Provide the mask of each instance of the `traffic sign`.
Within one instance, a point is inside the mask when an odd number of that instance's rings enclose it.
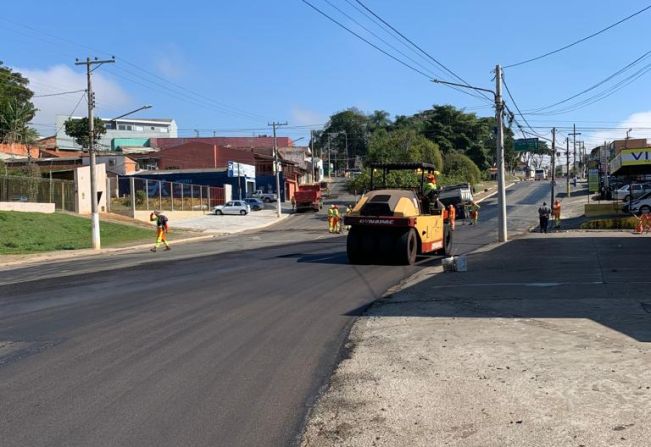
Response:
[[[539,144],[539,138],[525,138],[523,139],[516,139],[514,142],[514,150],[518,152],[530,152],[538,150]]]

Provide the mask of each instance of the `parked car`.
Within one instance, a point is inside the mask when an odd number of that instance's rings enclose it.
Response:
[[[273,193],[265,193],[261,191],[263,190],[257,190],[256,192],[252,194],[252,197],[255,198],[261,199],[264,203],[275,202],[277,199],[277,195]]]
[[[632,202],[631,204],[626,204],[623,208],[624,213],[634,213],[636,214],[642,212],[651,212],[651,192],[648,192]]]
[[[214,214],[219,215],[229,214],[242,215],[247,215],[251,210],[250,206],[244,201],[235,200],[227,202],[223,205],[219,205],[214,207]]]
[[[628,201],[632,198],[634,199],[638,198],[644,194],[651,191],[651,183],[646,183],[642,184],[636,183],[638,184],[625,185],[618,189],[613,192],[613,200],[621,200]]]
[[[250,206],[250,207],[252,211],[259,211],[263,209],[264,207],[264,202],[261,200],[257,198],[247,198],[243,200]]]

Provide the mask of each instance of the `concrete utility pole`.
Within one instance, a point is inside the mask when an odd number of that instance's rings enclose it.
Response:
[[[114,58],[107,60],[100,60],[96,58],[93,60],[88,56],[85,61],[80,61],[76,59],[75,65],[86,65],[87,73],[87,91],[89,141],[88,145],[91,192],[91,208],[92,248],[98,251],[101,247],[99,214],[98,211],[98,203],[96,171],[96,156],[94,148],[94,121],[93,110],[95,106],[95,95],[92,89],[92,72],[96,68],[90,69],[94,65],[101,66],[102,64],[115,62]]]
[[[577,161],[576,140],[576,135],[581,135],[580,131],[578,134],[576,131],[576,126],[574,123],[573,128],[573,133],[569,134],[573,136],[573,155],[574,157],[573,162],[574,176],[577,176]]]
[[[567,168],[566,177],[566,185],[567,197],[571,197],[570,184],[570,173],[569,169],[570,167],[569,146],[569,137],[566,137],[566,170]]]
[[[498,192],[498,242],[505,242],[508,240],[506,207],[505,186],[504,148],[504,135],[503,122],[502,118],[504,105],[502,97],[502,66],[496,65],[496,84],[495,101],[497,129],[496,147]]]
[[[281,195],[279,170],[279,158],[278,153],[276,132],[276,128],[282,126],[286,126],[289,124],[286,122],[281,123],[273,121],[275,122],[269,123],[267,124],[273,127],[273,146],[274,166],[277,196],[277,217],[281,217],[282,212],[281,207]]]
[[[555,168],[556,152],[556,128],[552,128],[552,151],[551,166],[552,170],[551,175],[551,199],[550,204],[553,205],[555,197],[555,172],[556,166]]]

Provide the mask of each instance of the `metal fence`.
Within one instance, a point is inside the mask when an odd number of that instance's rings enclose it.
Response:
[[[206,211],[217,205],[224,204],[224,188],[202,185],[129,177],[115,177],[107,179],[107,189],[108,193],[107,202],[110,212],[129,214],[133,211],[148,210],[181,211]]]
[[[9,202],[29,202],[54,203],[57,210],[62,210],[75,212],[74,181],[55,179],[49,179],[37,177],[15,176],[0,176],[0,201]]]

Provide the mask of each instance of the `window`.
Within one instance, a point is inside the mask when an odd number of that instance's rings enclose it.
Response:
[[[151,130],[153,131],[157,129],[155,128],[157,127],[151,126],[150,129]]]
[[[127,125],[121,124],[119,125],[118,126],[118,130],[123,130],[130,131],[132,130],[132,126],[131,125]]]
[[[138,131],[142,132],[143,130],[144,132],[144,128],[141,126],[135,126],[135,130]]]
[[[163,127],[159,128],[159,131],[163,133],[167,133],[168,131],[168,129]]]

